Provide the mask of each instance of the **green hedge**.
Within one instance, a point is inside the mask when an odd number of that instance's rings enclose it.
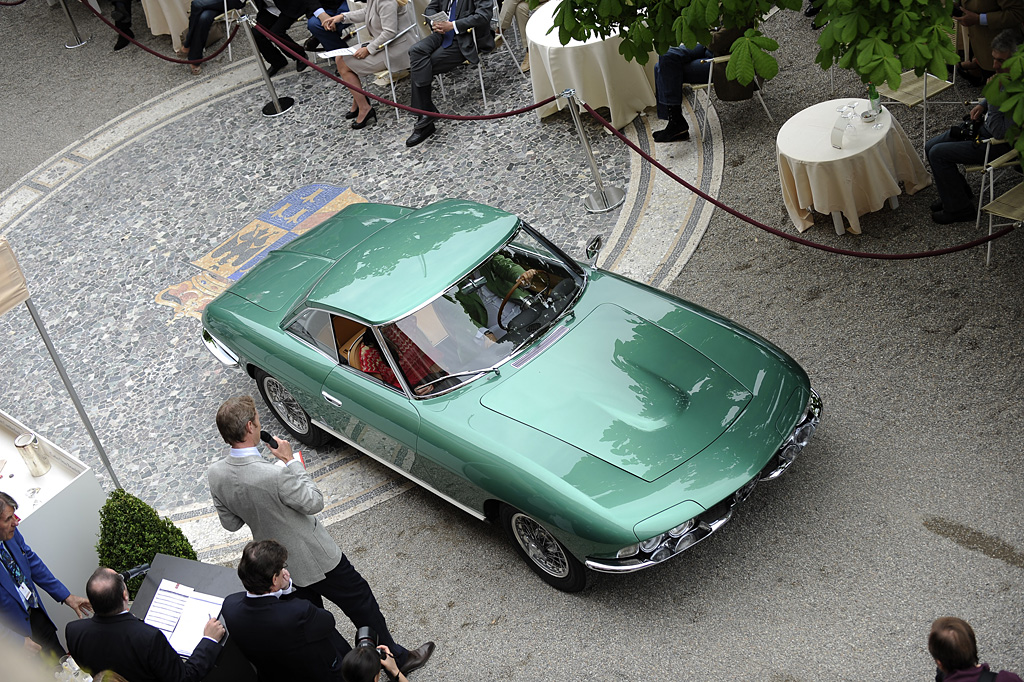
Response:
[[[157,553],[194,560],[198,557],[185,535],[167,518],[161,518],[153,508],[138,498],[119,488],[111,492],[100,512],[100,536],[96,547],[100,565],[120,572],[144,563],[151,563]],[[134,598],[144,578],[138,577],[128,582],[130,597]]]

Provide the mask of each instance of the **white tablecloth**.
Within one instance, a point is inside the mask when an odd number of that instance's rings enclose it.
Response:
[[[174,49],[178,50],[181,46],[181,34],[188,26],[188,11],[192,0],[142,0],[143,9],[152,35],[170,35]]]
[[[574,88],[580,98],[596,109],[603,106],[610,108],[612,125],[620,129],[632,121],[637,114],[656,104],[654,70],[657,55],[653,55],[646,66],[625,59],[617,50],[622,40],[616,35],[605,40],[593,36],[585,42],[573,41],[563,47],[559,42],[557,30],[547,33],[553,25],[553,17],[560,3],[556,0],[550,0],[535,11],[529,20],[526,31],[530,54],[531,76],[535,102],[539,102],[568,88]],[[537,111],[541,117],[553,114],[565,106],[566,99],[561,98]]]
[[[849,221],[851,233],[860,234],[859,216],[882,208],[886,200],[901,193],[899,182],[904,182],[908,194],[913,194],[931,184],[931,178],[902,128],[885,108],[874,123],[861,121],[858,114],[869,109],[868,100],[846,98],[819,103],[797,113],[782,126],[777,137],[778,167],[785,206],[795,226],[802,232],[813,224],[810,209],[823,213],[842,212]],[[858,101],[854,134],[846,133],[842,149],[833,148],[830,140],[831,132],[839,115],[835,107],[851,101]],[[877,122],[882,124],[881,130],[871,127]]]

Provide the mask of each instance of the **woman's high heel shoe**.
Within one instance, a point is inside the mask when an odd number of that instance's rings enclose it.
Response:
[[[377,115],[375,109],[371,108],[367,115],[361,122],[357,120],[352,122],[351,127],[353,129],[361,129],[367,126],[372,122],[376,122]]]
[[[357,118],[359,113],[357,108],[354,110],[347,111],[344,117],[347,120],[349,120]]]

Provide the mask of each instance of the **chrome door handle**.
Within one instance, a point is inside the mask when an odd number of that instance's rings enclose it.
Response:
[[[325,391],[322,391],[322,397],[329,403],[336,406],[340,407],[344,406],[343,405],[342,401],[335,397]]]

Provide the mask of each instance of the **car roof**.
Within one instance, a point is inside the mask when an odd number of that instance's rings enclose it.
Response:
[[[454,284],[507,241],[521,223],[517,216],[479,203],[449,198],[396,218],[369,234],[343,254],[307,294],[307,304],[355,317],[371,324],[381,324],[398,319],[417,309]],[[363,203],[363,211],[373,209]]]

